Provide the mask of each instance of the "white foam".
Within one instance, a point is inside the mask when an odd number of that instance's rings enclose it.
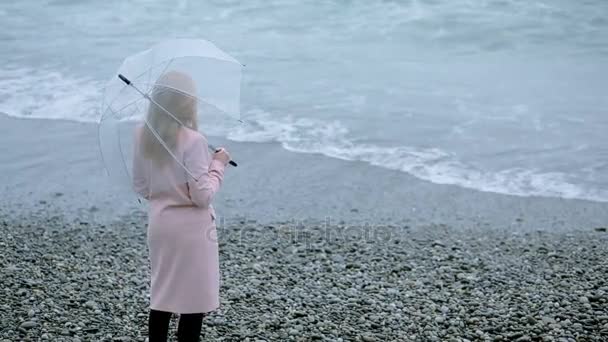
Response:
[[[0,111],[12,116],[30,118],[65,119],[88,122],[96,122],[99,116],[98,109],[101,98],[101,83],[90,79],[66,76],[60,72],[43,68],[39,69],[15,68],[8,67],[0,71]]]
[[[505,169],[497,172],[481,170],[458,160],[454,155],[437,148],[419,148],[402,146],[387,147],[354,143],[348,136],[348,130],[337,121],[325,122],[318,120],[287,117],[280,119],[272,118],[267,113],[256,111],[247,115],[253,119],[248,123],[229,133],[228,138],[235,141],[248,142],[279,142],[286,150],[303,153],[319,153],[327,156],[344,160],[366,162],[372,165],[405,172],[415,177],[438,184],[455,185],[480,191],[521,196],[539,196],[589,200],[604,202],[608,201],[608,192],[585,188],[570,181],[567,174],[556,172],[547,172],[518,168]]]

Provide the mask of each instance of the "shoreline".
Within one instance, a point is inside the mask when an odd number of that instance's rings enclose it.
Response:
[[[498,229],[454,229],[444,226],[391,227],[389,238],[381,234],[372,239],[357,234],[343,235],[344,225],[319,226],[315,225],[264,224],[246,221],[218,228],[222,277],[221,308],[204,319],[202,339],[234,341],[247,339],[254,341],[292,340],[423,341],[470,341],[489,338],[495,341],[574,340],[600,341],[608,337],[608,262],[608,232],[599,230],[515,232]],[[99,341],[144,341],[147,333],[148,265],[143,215],[104,226],[84,220],[67,221],[42,211],[21,217],[0,213],[0,245],[5,252],[0,260],[3,297],[0,301],[1,323],[0,340]]]
[[[240,164],[238,168],[228,168],[223,186],[214,203],[219,214],[231,220],[255,220],[262,223],[269,223],[285,221],[344,222],[348,224],[443,225],[460,229],[471,227],[493,227],[520,231],[535,230],[564,230],[593,228],[608,225],[608,203],[536,197],[521,197],[482,192],[449,185],[440,185],[420,180],[402,172],[371,166],[363,162],[350,162],[313,154],[302,154],[285,151],[278,144],[264,143],[240,143],[214,138],[215,145],[226,144]],[[0,169],[4,198],[0,205],[7,212],[21,213],[39,210],[54,211],[69,219],[83,218],[100,223],[106,223],[147,210],[145,205],[139,205],[132,195],[129,199],[107,176],[99,151],[96,125],[62,120],[18,119],[0,114],[0,133],[3,137],[3,144],[10,147],[0,158]]]

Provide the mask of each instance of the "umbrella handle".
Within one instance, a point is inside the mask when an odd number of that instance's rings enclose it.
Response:
[[[239,166],[238,165],[235,161],[231,160],[230,159],[229,163],[231,166],[235,167]],[[220,150],[216,150],[216,152],[218,151]]]
[[[219,151],[221,149],[219,149],[214,146],[209,144],[208,147],[208,148],[214,152],[214,153]],[[229,163],[231,166],[235,167],[239,166],[238,165],[235,161],[231,160],[230,159]]]

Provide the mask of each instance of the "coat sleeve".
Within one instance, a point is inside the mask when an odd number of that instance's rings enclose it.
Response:
[[[149,183],[149,178],[147,172],[146,162],[141,155],[141,152],[139,146],[139,140],[140,134],[136,134],[133,143],[133,154],[132,177],[133,187],[135,192],[144,198],[148,200],[150,196]],[[139,130],[137,133],[141,133]]]
[[[208,144],[203,136],[197,134],[197,137],[192,145],[184,152],[184,163],[186,167],[197,179],[188,176],[188,184],[189,194],[192,201],[197,207],[208,208],[212,201],[215,194],[220,188],[223,179],[224,171],[224,165],[220,162],[212,159],[208,150]]]

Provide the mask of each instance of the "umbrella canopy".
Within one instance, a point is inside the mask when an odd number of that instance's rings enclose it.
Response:
[[[104,90],[99,130],[99,144],[105,167],[114,183],[124,189],[132,189],[135,158],[138,154],[149,157],[147,162],[156,163],[166,169],[172,169],[174,174],[183,174],[183,183],[198,177],[188,166],[184,159],[184,146],[179,146],[184,139],[184,131],[213,130],[217,127],[236,122],[240,119],[240,86],[242,64],[207,40],[179,39],[163,42],[126,58],[116,73],[111,77]],[[157,191],[164,191],[161,185]]]

